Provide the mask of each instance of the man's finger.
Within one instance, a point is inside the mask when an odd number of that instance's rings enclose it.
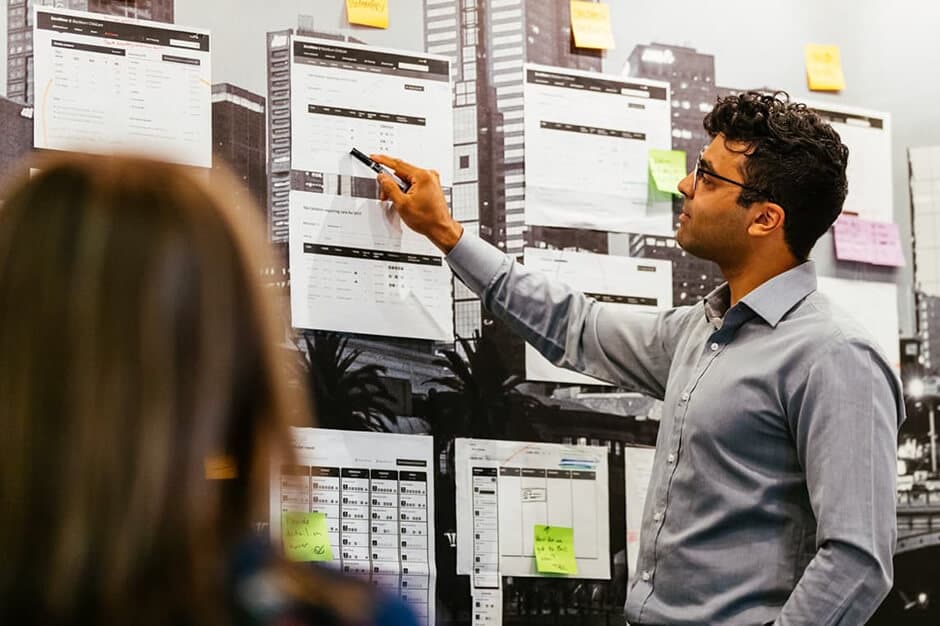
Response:
[[[391,200],[396,207],[401,206],[406,201],[406,196],[391,177],[384,173],[380,173],[377,178],[381,191],[382,196],[386,199]]]
[[[421,169],[397,158],[386,155],[378,154],[369,155],[373,160],[394,170],[396,174],[406,178],[410,182],[414,182],[416,174]]]

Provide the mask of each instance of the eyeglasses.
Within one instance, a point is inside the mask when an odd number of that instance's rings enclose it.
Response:
[[[767,198],[768,200],[773,201],[770,194],[764,190],[743,183],[718,174],[704,166],[702,162],[704,154],[705,148],[703,147],[698,156],[693,173],[693,177],[692,196],[694,196],[699,181],[703,174],[752,192],[757,193]]]

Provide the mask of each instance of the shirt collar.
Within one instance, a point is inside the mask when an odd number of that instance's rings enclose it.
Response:
[[[817,289],[817,282],[814,262],[809,260],[766,281],[741,299],[744,304],[768,323],[775,328],[785,315],[807,296]],[[711,321],[722,318],[730,306],[730,289],[727,283],[724,283],[705,296],[705,307],[706,317]]]

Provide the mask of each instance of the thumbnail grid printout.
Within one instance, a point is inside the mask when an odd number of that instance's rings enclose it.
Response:
[[[34,65],[36,92],[36,108],[34,116],[34,147],[44,149],[98,153],[135,152],[181,164],[208,168],[212,166],[210,34],[208,30],[45,7],[36,7],[34,18]]]
[[[534,532],[536,524],[572,528],[577,570],[575,578],[610,579],[609,529],[608,451],[606,447],[473,439],[455,439],[455,456],[457,515],[457,574],[470,575],[472,588],[498,588],[501,576],[539,577],[534,551]]]
[[[669,83],[530,64],[525,65],[524,105],[525,177],[525,224],[663,235],[672,235],[672,197],[649,193],[649,150],[671,148],[671,117]]]
[[[653,314],[672,306],[672,265],[671,261],[537,248],[524,248],[524,264],[529,269],[533,269],[584,293],[607,306]],[[531,345],[526,344],[525,351],[526,380],[586,385],[608,384],[608,383],[574,371],[554,366]]]
[[[435,569],[434,531],[433,442],[430,436],[356,432],[310,428],[292,428],[296,464],[273,467],[270,488],[270,527],[273,542],[282,540],[281,517],[286,513],[322,513],[325,517],[333,561],[326,563],[349,574],[363,577],[388,593],[402,597],[415,611],[426,625],[434,625]]]
[[[807,102],[811,108],[833,127],[849,150],[849,157],[847,167],[848,193],[842,210],[866,220],[887,223],[894,222],[890,114],[884,112]]]
[[[452,276],[439,250],[404,224],[388,202],[379,201],[375,174],[349,154],[354,147],[365,153],[387,153],[417,164],[439,167],[442,186],[453,185],[453,127],[449,62],[443,57],[385,50],[326,40],[296,37],[292,41],[291,88],[292,165],[289,222],[292,322],[295,327],[445,341],[453,341]]]

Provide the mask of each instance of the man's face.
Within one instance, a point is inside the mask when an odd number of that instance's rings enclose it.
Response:
[[[693,179],[695,172],[689,173],[677,186],[684,197],[683,206],[675,241],[685,250],[697,257],[717,262],[722,267],[739,264],[746,254],[750,243],[747,231],[752,212],[736,203],[742,187],[720,179],[701,170],[741,183],[744,182],[743,166],[746,158],[746,144],[739,142],[726,142],[724,136],[719,134],[706,147],[701,158],[697,182]]]

